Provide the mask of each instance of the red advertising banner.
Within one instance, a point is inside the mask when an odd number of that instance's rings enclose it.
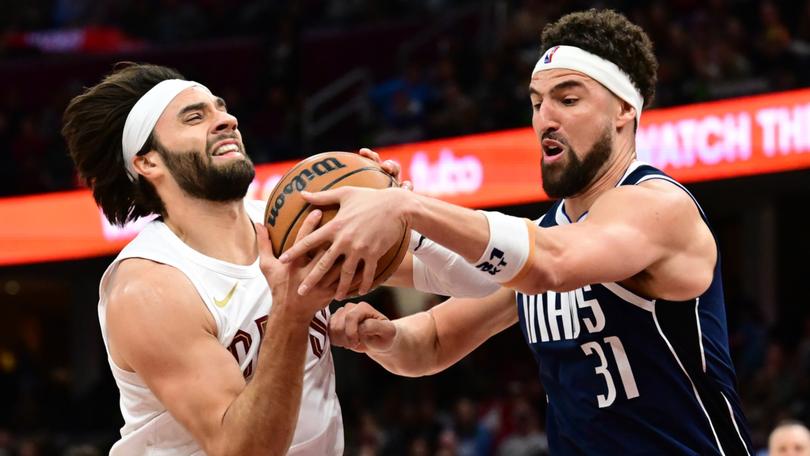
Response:
[[[0,39],[0,43],[11,48],[34,48],[44,52],[60,53],[69,52],[115,52],[136,50],[145,47],[142,41],[126,35],[123,31],[115,27],[101,26],[90,26],[77,28],[22,32],[9,32]]]
[[[640,159],[661,168],[683,183],[810,168],[810,89],[794,91],[644,112],[637,136],[637,154]],[[542,192],[540,178],[540,152],[538,142],[531,127],[416,143],[378,149],[384,159],[395,159],[402,165],[404,177],[412,181],[416,191],[469,207],[489,207],[541,201],[547,198]],[[16,264],[97,256],[116,253],[148,220],[140,220],[123,228],[111,226],[96,207],[89,190],[0,199],[0,265]],[[295,163],[285,162],[258,166],[256,179],[249,190],[249,197],[265,200],[282,175]]]

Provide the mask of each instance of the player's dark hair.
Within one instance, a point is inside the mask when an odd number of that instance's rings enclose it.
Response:
[[[120,62],[114,66],[114,70],[95,86],[88,88],[70,101],[63,115],[62,134],[66,140],[69,152],[82,179],[92,190],[94,199],[110,222],[120,226],[139,217],[154,214],[165,215],[165,208],[153,185],[139,176],[134,183],[129,180],[122,155],[122,138],[124,123],[132,107],[145,93],[161,81],[169,79],[186,79],[174,69],[155,65]],[[153,149],[155,137],[151,134],[139,154]]]
[[[653,51],[653,45],[646,33],[638,26],[630,22],[624,15],[608,9],[590,9],[590,10],[568,14],[556,21],[547,25],[542,32],[542,55],[551,47],[557,45],[574,46],[601,57],[615,64],[626,73],[644,98],[644,107],[649,106],[654,98],[658,64]]]

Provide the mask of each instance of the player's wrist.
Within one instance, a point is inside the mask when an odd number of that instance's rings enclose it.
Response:
[[[395,194],[396,196],[393,202],[395,212],[401,221],[407,224],[411,229],[416,229],[415,224],[419,215],[422,210],[422,206],[419,199],[419,195],[409,190],[402,188],[391,189]]]
[[[312,298],[308,297],[301,297],[295,290],[285,291],[276,291],[276,289],[272,289],[272,306],[268,314],[297,326],[308,326],[317,311],[312,309],[311,304]]]
[[[375,355],[380,355],[384,356],[387,355],[391,355],[395,350],[399,341],[402,330],[400,326],[396,320],[391,322],[395,330],[391,342],[387,347],[383,349],[379,349],[369,350],[369,352]]]
[[[474,267],[491,280],[501,284],[505,284],[513,280],[520,275],[528,261],[534,246],[533,236],[534,232],[525,219],[510,216],[497,212],[490,212],[480,211],[486,217],[489,228],[489,237],[487,245],[484,251],[478,259],[470,262]]]

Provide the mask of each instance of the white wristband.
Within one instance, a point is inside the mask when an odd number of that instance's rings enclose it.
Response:
[[[414,287],[421,291],[447,296],[460,297],[486,297],[499,289],[500,285],[488,278],[482,278],[477,269],[458,254],[436,243],[412,230],[413,272]]]
[[[473,263],[478,270],[487,275],[490,279],[500,283],[506,283],[513,279],[522,270],[528,259],[532,246],[530,241],[531,235],[525,219],[510,216],[497,212],[491,212],[481,211],[487,218],[489,225],[489,239],[488,244],[481,257]]]

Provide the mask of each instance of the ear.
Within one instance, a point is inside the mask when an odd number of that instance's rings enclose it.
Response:
[[[616,118],[616,126],[618,130],[622,128],[629,123],[632,126],[636,116],[636,109],[626,101],[618,99],[619,103],[619,111]]]
[[[138,174],[148,178],[155,178],[160,171],[162,163],[159,154],[153,150],[141,155],[136,155],[133,159],[134,168]]]

